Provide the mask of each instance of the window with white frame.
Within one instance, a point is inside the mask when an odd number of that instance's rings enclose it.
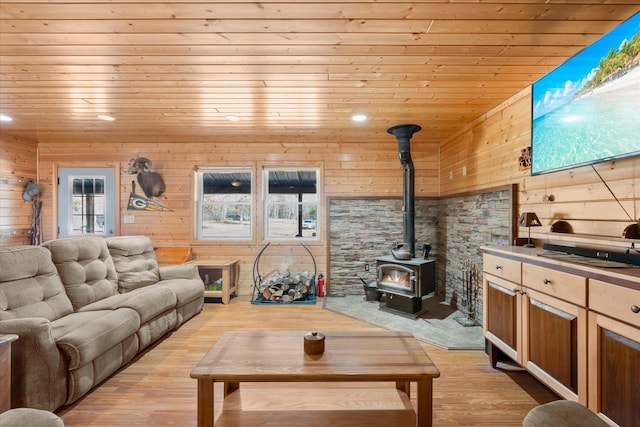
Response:
[[[317,239],[319,223],[319,202],[318,183],[319,171],[315,169],[291,168],[269,168],[264,170],[264,196],[265,240],[280,239]]]
[[[196,235],[198,239],[224,240],[233,239],[248,240],[252,238],[252,172],[250,168],[198,168],[197,175],[197,210]]]

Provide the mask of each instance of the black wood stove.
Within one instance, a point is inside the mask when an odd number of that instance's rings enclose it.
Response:
[[[431,247],[428,243],[423,246],[423,258],[415,258],[415,206],[414,169],[410,151],[410,140],[413,134],[421,129],[420,125],[404,124],[389,128],[387,132],[397,137],[399,158],[403,171],[403,244],[394,244],[391,251],[392,256],[383,256],[376,259],[377,279],[376,286],[378,290],[385,293],[386,297],[379,308],[385,308],[411,314],[419,313],[422,309],[422,297],[435,291],[435,262],[428,259],[428,253]]]
[[[422,301],[423,297],[435,291],[435,261],[421,258],[415,258],[407,260],[399,260],[391,256],[383,256],[376,259],[377,289],[385,293],[386,297],[382,307],[410,314],[415,314],[422,311]]]

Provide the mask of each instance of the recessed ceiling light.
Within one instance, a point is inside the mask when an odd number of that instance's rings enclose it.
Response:
[[[240,119],[240,117],[235,115],[227,115],[226,118],[229,121],[239,121]]]
[[[0,122],[7,123],[13,121],[13,118],[6,114],[2,113],[0,113]]]
[[[352,115],[352,121],[357,122],[363,122],[367,120],[368,118],[366,114],[356,114]]]
[[[114,117],[107,115],[98,115],[97,118],[98,118],[105,121],[114,121],[115,119]]]

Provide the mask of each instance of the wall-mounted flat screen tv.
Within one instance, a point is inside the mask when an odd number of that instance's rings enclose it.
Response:
[[[532,85],[532,116],[531,173],[535,175],[640,154],[640,13],[637,13],[614,29],[536,82]]]

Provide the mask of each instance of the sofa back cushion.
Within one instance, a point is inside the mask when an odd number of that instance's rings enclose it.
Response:
[[[8,248],[0,248],[0,320],[5,320],[17,318],[38,317],[45,318],[51,321],[61,318],[73,311],[72,303],[66,295],[64,287],[48,250],[37,246],[19,246]]]
[[[107,245],[113,258],[115,267],[118,275],[118,286],[121,293],[129,292],[135,289],[157,283],[160,279],[159,267],[151,240],[145,236],[119,236],[106,239]]]
[[[52,252],[52,259],[58,271],[75,311],[87,305],[111,296],[117,294],[117,276],[115,268],[104,239],[99,236],[78,236],[49,241],[42,244]]]

